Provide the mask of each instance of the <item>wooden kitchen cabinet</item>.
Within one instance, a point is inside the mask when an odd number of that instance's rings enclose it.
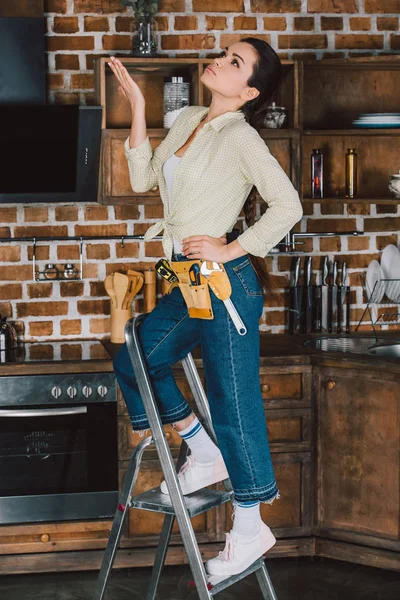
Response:
[[[400,513],[400,435],[399,428],[400,406],[400,375],[383,369],[379,370],[360,368],[318,367],[315,372],[316,410],[315,434],[316,438],[316,458],[314,531],[318,536],[400,551],[399,519]]]

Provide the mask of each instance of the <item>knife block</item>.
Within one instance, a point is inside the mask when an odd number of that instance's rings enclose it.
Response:
[[[116,343],[125,343],[125,337],[124,332],[126,323],[132,316],[132,312],[131,307],[126,309],[118,308],[111,304],[111,334],[110,338],[111,342]]]

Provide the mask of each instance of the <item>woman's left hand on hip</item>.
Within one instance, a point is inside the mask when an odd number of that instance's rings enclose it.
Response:
[[[198,259],[207,260],[221,263],[228,262],[226,237],[225,235],[219,238],[212,237],[207,235],[196,235],[194,236],[190,236],[182,240],[182,253],[188,258],[193,260]]]

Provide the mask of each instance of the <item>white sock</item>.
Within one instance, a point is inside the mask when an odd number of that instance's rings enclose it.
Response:
[[[196,461],[202,463],[210,462],[214,461],[220,452],[219,448],[217,447],[209,436],[196,416],[195,418],[188,427],[180,431],[177,430],[179,434],[185,441],[189,447]]]
[[[236,532],[246,536],[253,537],[260,529],[261,520],[260,511],[260,501],[234,501],[234,523],[232,529]]]

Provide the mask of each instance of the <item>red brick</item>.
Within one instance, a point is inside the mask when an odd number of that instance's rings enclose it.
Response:
[[[161,36],[161,48],[164,50],[201,50],[214,48],[215,44],[215,37],[210,34],[194,34],[168,35],[169,34]]]
[[[264,29],[267,31],[285,31],[287,27],[286,17],[264,17],[263,20]]]
[[[138,207],[133,205],[122,205],[114,207],[114,215],[116,220],[136,220],[140,218],[140,212]],[[150,208],[151,204],[150,206],[145,206],[145,211],[146,219],[152,218],[156,218],[158,217],[149,216],[147,212],[146,213],[146,208]],[[162,212],[163,208],[161,207],[160,217],[162,217]]]
[[[94,50],[95,47],[94,42],[94,36],[81,36],[77,35],[69,36],[60,36],[54,35],[52,36],[46,36],[46,50],[50,52],[65,51],[74,50],[72,51],[87,50]]]
[[[400,35],[396,35],[392,34],[390,37],[390,43],[391,49],[396,50],[400,50]]]
[[[356,220],[352,218],[342,219],[321,219],[308,219],[307,224],[307,231],[312,232],[328,232],[333,231],[335,232],[340,231],[352,231],[357,229]]]
[[[348,251],[364,250],[368,250],[370,245],[370,237],[368,236],[349,236],[347,240],[348,246]]]
[[[177,30],[196,30],[197,28],[197,17],[192,15],[190,16],[175,16],[174,19],[174,29]]]
[[[57,70],[80,70],[79,60],[79,56],[77,55],[55,54],[55,66]]]
[[[116,243],[116,254],[117,258],[137,258],[139,254],[139,243],[137,242],[130,243],[124,242],[124,246],[120,243]]]
[[[102,43],[103,49],[108,51],[121,50],[131,50],[131,46],[132,42],[130,35],[102,35]]]
[[[108,225],[76,225],[74,232],[75,236],[119,236],[119,235],[123,236],[127,235],[127,224],[114,224]]]
[[[40,244],[41,245],[37,245],[35,250],[36,260],[49,260],[50,252],[50,248],[49,246],[45,246]],[[32,261],[33,257],[33,246],[28,246],[27,251],[28,249],[28,260]]]
[[[93,32],[105,31],[109,31],[109,22],[107,17],[102,17],[84,16],[84,31]]]
[[[376,239],[376,248],[379,250],[383,250],[387,245],[392,244],[396,245],[397,247],[398,241],[398,235],[396,234],[391,234],[393,235],[381,236],[377,236]]]
[[[29,323],[29,332],[30,336],[36,337],[51,336],[53,333],[53,321],[36,321]]]
[[[68,230],[67,226],[16,226],[14,232],[14,237],[47,237],[64,236],[68,236]]]
[[[382,218],[371,218],[365,219],[364,224],[364,231],[371,232],[390,231],[397,232],[400,228],[400,217],[388,217]]]
[[[64,74],[60,73],[47,73],[46,76],[46,87],[51,90],[62,89],[64,88]]]
[[[321,205],[321,214],[325,215],[334,214],[343,215],[344,213],[344,206],[343,202],[338,201],[340,202],[328,202],[326,203],[322,202]]]
[[[4,317],[12,318],[13,317],[12,304],[9,302],[0,302],[0,314]]]
[[[70,89],[94,89],[94,75],[90,74],[82,73],[72,74],[70,81]]]
[[[361,203],[359,203],[352,202],[347,204],[347,211],[348,215],[369,215],[370,213],[370,206],[369,204],[360,202]]]
[[[21,255],[21,250],[20,246],[6,246],[0,243],[0,262],[16,262],[20,261]]]
[[[244,15],[234,17],[233,24],[233,29],[236,30],[256,30],[257,28],[257,21],[256,17],[252,17]]]
[[[98,334],[109,333],[110,331],[110,318],[95,318],[97,319],[92,318],[91,320],[90,318],[90,332],[94,334]]]
[[[48,283],[42,282],[44,283],[38,283],[28,284],[27,288],[28,292],[28,298],[47,298],[52,295],[53,287],[53,283]]]
[[[301,0],[250,0],[250,6],[251,12],[260,13],[280,13],[301,12],[302,7],[301,4]]]
[[[79,319],[73,319],[69,320],[61,320],[60,325],[60,331],[61,335],[77,335],[81,334],[82,329],[81,320]]]
[[[54,19],[54,24],[53,29],[55,33],[68,34],[77,33],[79,30],[78,17],[59,17],[55,16]]]
[[[163,247],[161,241],[156,241],[154,242],[145,242],[145,256],[148,257],[162,257],[164,256],[164,252]]]
[[[86,255],[89,260],[104,260],[110,258],[110,248],[109,244],[86,244]]]
[[[311,48],[316,49],[322,49],[327,47],[327,36],[324,34],[311,34],[307,35],[303,34],[288,35],[282,34],[284,35],[279,35],[278,42],[278,47],[281,49],[307,49]]]
[[[227,28],[227,21],[226,17],[222,16],[216,16],[206,15],[206,30],[223,30]]]
[[[17,220],[17,209],[15,208],[4,207],[0,207],[0,223],[9,222],[16,222]]]
[[[115,30],[118,32],[130,32],[132,29],[135,19],[131,17],[129,17],[117,16],[115,20]]]
[[[22,284],[8,284],[6,285],[0,285],[0,300],[22,299]]]
[[[226,33],[220,33],[220,46],[221,48],[229,46],[234,43],[238,42],[243,38],[247,37],[249,35],[246,33],[236,33],[232,34]],[[251,32],[251,36],[265,41],[270,44],[270,34],[260,34]]]
[[[110,314],[110,304],[109,300],[96,300],[90,299],[92,300],[79,300],[77,303],[77,309],[79,314],[83,315],[98,314],[102,314],[106,315]]]
[[[63,246],[59,245],[61,246],[57,246],[57,256],[59,260],[78,260],[80,256],[80,250],[79,245],[69,245]]]
[[[87,12],[103,14],[108,14],[118,12],[122,12],[126,10],[126,7],[122,6],[119,0],[74,0],[74,12],[77,13],[87,13]]]
[[[308,0],[308,12],[313,13],[358,13],[358,0]]]
[[[385,13],[389,14],[391,13],[396,14],[400,12],[400,7],[399,0],[364,0],[364,12],[367,13],[378,13],[376,14]]]
[[[31,265],[14,265],[10,266],[0,266],[0,281],[16,281],[31,280],[33,276],[32,268]]]
[[[386,31],[384,30],[391,31],[397,31],[399,27],[399,19],[396,17],[377,17],[377,29],[379,30]]]
[[[74,297],[83,296],[84,286],[83,282],[76,281],[76,282],[71,281],[69,282],[60,282],[60,293],[61,297]]]
[[[104,281],[91,281],[90,284],[90,296],[94,296],[103,297],[107,295],[105,289],[104,285]]]
[[[293,27],[295,31],[313,31],[315,26],[314,17],[294,17],[294,27]]]
[[[56,206],[55,211],[55,217],[56,221],[78,221],[78,208],[75,206],[71,206],[65,205],[67,206]]]
[[[85,206],[84,217],[85,221],[102,221],[100,220],[108,221],[108,206]]]
[[[47,13],[66,13],[67,11],[67,0],[44,0],[44,12]]]
[[[379,49],[383,48],[383,35],[349,34],[335,34],[335,48],[338,49]]]
[[[50,301],[48,302],[39,302],[21,303],[17,303],[17,316],[20,318],[31,316],[55,316],[68,314],[68,309],[69,307],[68,302],[60,301]]]
[[[341,240],[340,236],[334,236],[336,237],[331,237],[325,238],[321,237],[320,240],[320,251],[323,252],[340,252],[341,248]]]
[[[321,30],[342,30],[343,28],[343,18],[341,17],[335,17],[321,16]]]
[[[350,29],[353,31],[369,31],[371,28],[371,19],[368,17],[352,17],[349,21],[350,25]]]
[[[193,8],[193,12],[220,12],[222,13],[235,12],[237,13],[244,12],[244,4],[243,0],[193,0],[192,3]]]

